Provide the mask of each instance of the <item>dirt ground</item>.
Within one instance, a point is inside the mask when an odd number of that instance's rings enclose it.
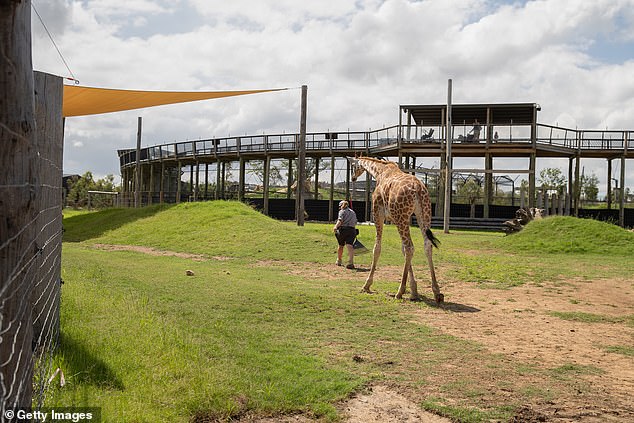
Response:
[[[579,375],[577,395],[564,394],[545,403],[529,406],[550,421],[572,421],[613,422],[634,421],[634,359],[630,356],[610,351],[610,347],[634,347],[634,328],[625,321],[634,315],[634,280],[605,279],[592,281],[570,280],[555,287],[527,285],[507,290],[481,289],[472,285],[457,282],[444,284],[447,306],[420,310],[415,313],[415,319],[447,334],[477,342],[493,353],[502,354],[520,362],[528,363],[543,369],[555,369],[564,366],[578,366],[592,371]],[[606,322],[586,322],[566,320],[553,316],[552,312],[563,313],[587,313],[606,317]],[[453,312],[459,305],[479,310],[467,313]]]
[[[448,280],[441,267],[437,271],[446,303],[438,307],[433,305],[431,289],[419,282],[419,292],[427,297],[431,308],[406,307],[412,322],[426,325],[446,334],[475,342],[491,354],[499,354],[511,360],[547,371],[555,369],[581,369],[580,374],[561,381],[556,394],[548,399],[521,407],[514,421],[521,422],[553,421],[560,422],[615,422],[634,421],[634,360],[632,356],[613,351],[610,347],[634,348],[634,327],[630,324],[634,311],[634,279],[567,280],[541,285],[529,284],[509,289],[483,289],[474,284]],[[410,390],[396,387],[374,386],[370,392],[351,399],[340,408],[346,415],[346,422],[435,422],[450,421],[421,410],[417,405],[428,396],[433,397],[439,393],[432,388]],[[304,265],[299,272],[306,276],[328,279],[340,277],[347,270],[312,267]],[[586,313],[604,317],[603,322],[589,322],[566,320],[551,314],[555,313]],[[394,293],[398,287],[400,269],[396,267],[382,267],[374,277],[394,281]],[[499,392],[498,381],[489,380],[483,376],[481,389],[489,389],[501,400],[505,399],[505,392]],[[414,269],[420,281],[427,281],[426,268]],[[367,275],[366,269],[359,269],[357,276],[361,287]],[[471,368],[472,374],[480,369]]]
[[[528,284],[509,289],[483,289],[474,284],[449,280],[441,266],[437,271],[446,302],[439,307],[427,300],[431,307],[404,307],[404,312],[411,316],[411,322],[431,327],[442,333],[478,343],[490,354],[498,354],[510,361],[548,371],[559,368],[584,369],[573,380],[563,379],[552,397],[525,404],[514,418],[515,422],[617,422],[634,421],[634,359],[630,354],[634,344],[634,328],[631,323],[634,312],[634,279],[567,280],[542,285]],[[424,411],[418,405],[427,398],[439,395],[432,383],[415,389],[405,387],[378,385],[372,386],[338,406],[347,423],[449,422],[450,420]],[[318,279],[358,278],[360,288],[367,275],[367,268],[354,272],[340,267],[305,264],[287,267],[288,263],[260,262],[260,266],[284,266],[291,273]],[[487,379],[485,370],[476,366],[467,370],[491,393],[490,403],[501,402],[515,394],[499,389],[498,381]],[[274,423],[308,423],[313,421],[302,415],[274,417],[243,416],[242,422]],[[604,317],[603,321],[593,322],[566,320],[551,314],[555,313],[587,313]],[[175,255],[201,261],[201,256],[172,253],[126,246],[100,246],[103,250],[129,249],[150,254]],[[397,289],[400,271],[399,267],[384,267],[377,270],[376,279],[394,280],[394,293]],[[419,292],[432,299],[431,290],[421,282],[428,280],[426,267],[415,268],[419,281]],[[630,355],[615,352],[613,347],[627,348]],[[539,383],[542,376],[526,376]]]

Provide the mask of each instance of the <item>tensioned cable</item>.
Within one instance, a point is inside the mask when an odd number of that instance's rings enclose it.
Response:
[[[37,10],[32,0],[31,5],[43,27],[48,36],[69,73],[72,77],[66,77],[66,79],[72,80],[75,84],[79,84],[79,80],[75,76],[53,38],[43,19]]]

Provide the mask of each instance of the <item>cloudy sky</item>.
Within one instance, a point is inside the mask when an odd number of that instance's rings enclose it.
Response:
[[[447,97],[447,79],[453,79],[453,103],[531,102],[540,104],[539,122],[586,129],[634,129],[634,0],[545,0],[523,1],[481,0],[163,0],[32,0],[76,78],[85,86],[149,90],[215,91],[308,86],[308,131],[368,130],[398,123],[398,104],[444,104]],[[136,146],[137,116],[143,116],[143,146],[221,136],[299,131],[299,88],[286,91],[68,119],[65,130],[64,173],[120,174],[115,150]],[[34,69],[69,77],[69,73],[36,14],[32,13]],[[605,191],[606,160],[581,160],[586,174],[596,173]],[[567,160],[539,160],[539,167],[560,167],[567,175]],[[629,160],[627,185],[634,189],[634,165]],[[614,163],[616,175],[621,165]]]

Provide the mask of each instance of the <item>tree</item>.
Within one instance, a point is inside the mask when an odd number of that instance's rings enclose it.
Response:
[[[258,181],[260,185],[264,185],[264,165],[265,161],[256,161],[250,163],[250,168],[246,172],[246,173],[254,176]],[[282,181],[281,167],[277,166],[270,166],[269,173],[269,186],[275,186]]]
[[[88,204],[88,191],[118,192],[118,188],[114,186],[114,175],[108,175],[104,178],[95,181],[92,173],[89,171],[79,178],[75,177],[69,183],[69,191],[66,198],[67,204],[74,208],[86,207]],[[96,197],[91,203],[91,206],[98,208],[108,206],[112,199]]]
[[[563,175],[561,170],[558,168],[544,168],[540,173],[539,181],[542,186],[545,190],[556,190],[559,195],[565,194],[567,180]]]
[[[330,162],[325,160],[319,160],[319,168],[316,167],[317,161],[313,158],[306,158],[306,170],[305,175],[306,179],[310,179],[315,176],[315,174],[325,170],[330,169]],[[281,169],[285,169],[288,175],[288,172],[289,165],[288,161],[284,161],[281,166]],[[295,164],[293,167],[293,180],[297,180],[297,167]]]
[[[597,201],[598,197],[599,187],[598,189],[599,179],[594,173],[590,176],[582,175],[581,180],[581,185],[582,193],[586,201]]]
[[[473,218],[475,217],[475,208],[476,202],[482,195],[482,188],[479,181],[472,177],[470,177],[463,181],[459,181],[456,183],[457,193],[456,191],[457,196],[461,196],[467,199],[470,205],[470,217]]]

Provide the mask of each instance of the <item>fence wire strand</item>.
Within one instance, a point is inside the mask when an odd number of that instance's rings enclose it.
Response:
[[[35,185],[30,181],[0,184],[0,193],[5,198],[14,198],[27,190],[33,192],[36,206],[35,215],[13,233],[2,231],[0,241],[0,259],[2,263],[10,263],[13,267],[0,269],[2,280],[0,290],[0,416],[5,416],[4,411],[22,407],[41,408],[44,404],[49,384],[49,377],[53,371],[53,356],[59,341],[59,314],[61,287],[62,198],[61,144],[57,152],[54,146],[40,146],[35,158],[39,177]],[[7,210],[2,210],[3,221],[7,221]],[[30,400],[30,404],[25,404],[25,398]]]

